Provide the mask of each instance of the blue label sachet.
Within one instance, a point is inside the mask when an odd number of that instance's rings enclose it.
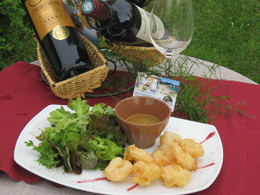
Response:
[[[178,81],[162,77],[152,75],[148,75],[142,72],[138,72],[137,78],[136,79],[135,86],[133,94],[133,96],[146,96],[155,98],[163,101],[168,104],[171,109],[173,113],[174,109],[180,84],[180,81]]]

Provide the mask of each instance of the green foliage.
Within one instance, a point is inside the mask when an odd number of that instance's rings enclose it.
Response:
[[[8,62],[9,62],[8,58],[13,58],[16,60],[22,60],[19,54],[24,53],[28,46],[35,46],[34,42],[27,45],[25,45],[30,38],[31,40],[32,30],[28,26],[28,24],[24,22],[26,13],[22,6],[21,1],[17,0],[5,0],[0,2],[0,15],[1,19],[0,28],[0,60],[1,58],[0,70],[9,65]]]
[[[25,12],[20,6],[20,1],[6,0],[7,1],[0,2],[0,7],[1,19],[3,19],[1,24],[0,33],[0,40],[1,46],[0,44],[0,49],[6,51],[12,51],[14,48],[10,41],[12,41],[17,33],[16,28],[20,31],[27,31],[27,29],[24,25],[23,22],[23,18],[25,14]]]

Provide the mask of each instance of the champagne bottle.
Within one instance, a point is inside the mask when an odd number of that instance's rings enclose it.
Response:
[[[90,60],[87,52],[83,42],[79,34],[76,29],[74,24],[63,1],[64,0],[21,0],[24,7],[32,22],[36,36],[41,46],[57,77],[58,81],[64,80],[77,75],[94,68]]]
[[[84,0],[82,4],[82,11],[86,18],[86,19],[89,24],[89,18],[95,19],[96,23],[96,29],[107,39],[113,42],[137,42],[141,40],[151,43],[150,34],[150,13],[139,7],[127,1],[123,0],[105,0],[101,1],[95,0]],[[161,20],[157,16],[156,18],[157,29],[155,33],[158,34],[158,37],[163,36],[164,32],[164,26]]]

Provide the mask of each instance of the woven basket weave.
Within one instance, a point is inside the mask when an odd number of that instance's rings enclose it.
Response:
[[[112,43],[107,42],[110,48],[113,52],[113,53],[117,55],[117,56],[124,57],[128,58],[130,62],[135,63],[139,61],[144,61],[152,66],[154,66],[164,61],[165,60],[165,56],[161,53],[154,47],[149,47],[134,45],[114,44],[116,43],[110,44]]]
[[[94,44],[85,37],[81,35],[83,41],[87,51],[89,55],[89,57],[95,68],[89,71],[68,79],[63,81],[57,82],[56,76],[52,68],[38,42],[37,43],[37,53],[41,69],[42,69],[43,73],[47,80],[54,94],[59,97],[63,99],[68,99],[80,97],[85,98],[84,94],[87,92],[93,92],[93,89],[97,88],[101,86],[102,81],[104,81],[108,74],[109,69],[107,65],[105,64],[107,61]]]

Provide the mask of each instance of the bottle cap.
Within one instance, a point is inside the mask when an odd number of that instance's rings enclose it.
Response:
[[[86,0],[84,1],[83,1],[82,5],[81,9],[82,7],[82,12],[85,14],[89,14],[94,11],[97,10],[98,10],[98,5],[99,5],[97,1],[93,0]]]
[[[83,1],[81,8],[82,9],[82,13],[88,17],[90,17],[97,20],[101,22],[105,21],[109,18],[111,14],[111,10],[110,9],[106,3],[101,1],[100,2],[97,0],[87,0]]]

